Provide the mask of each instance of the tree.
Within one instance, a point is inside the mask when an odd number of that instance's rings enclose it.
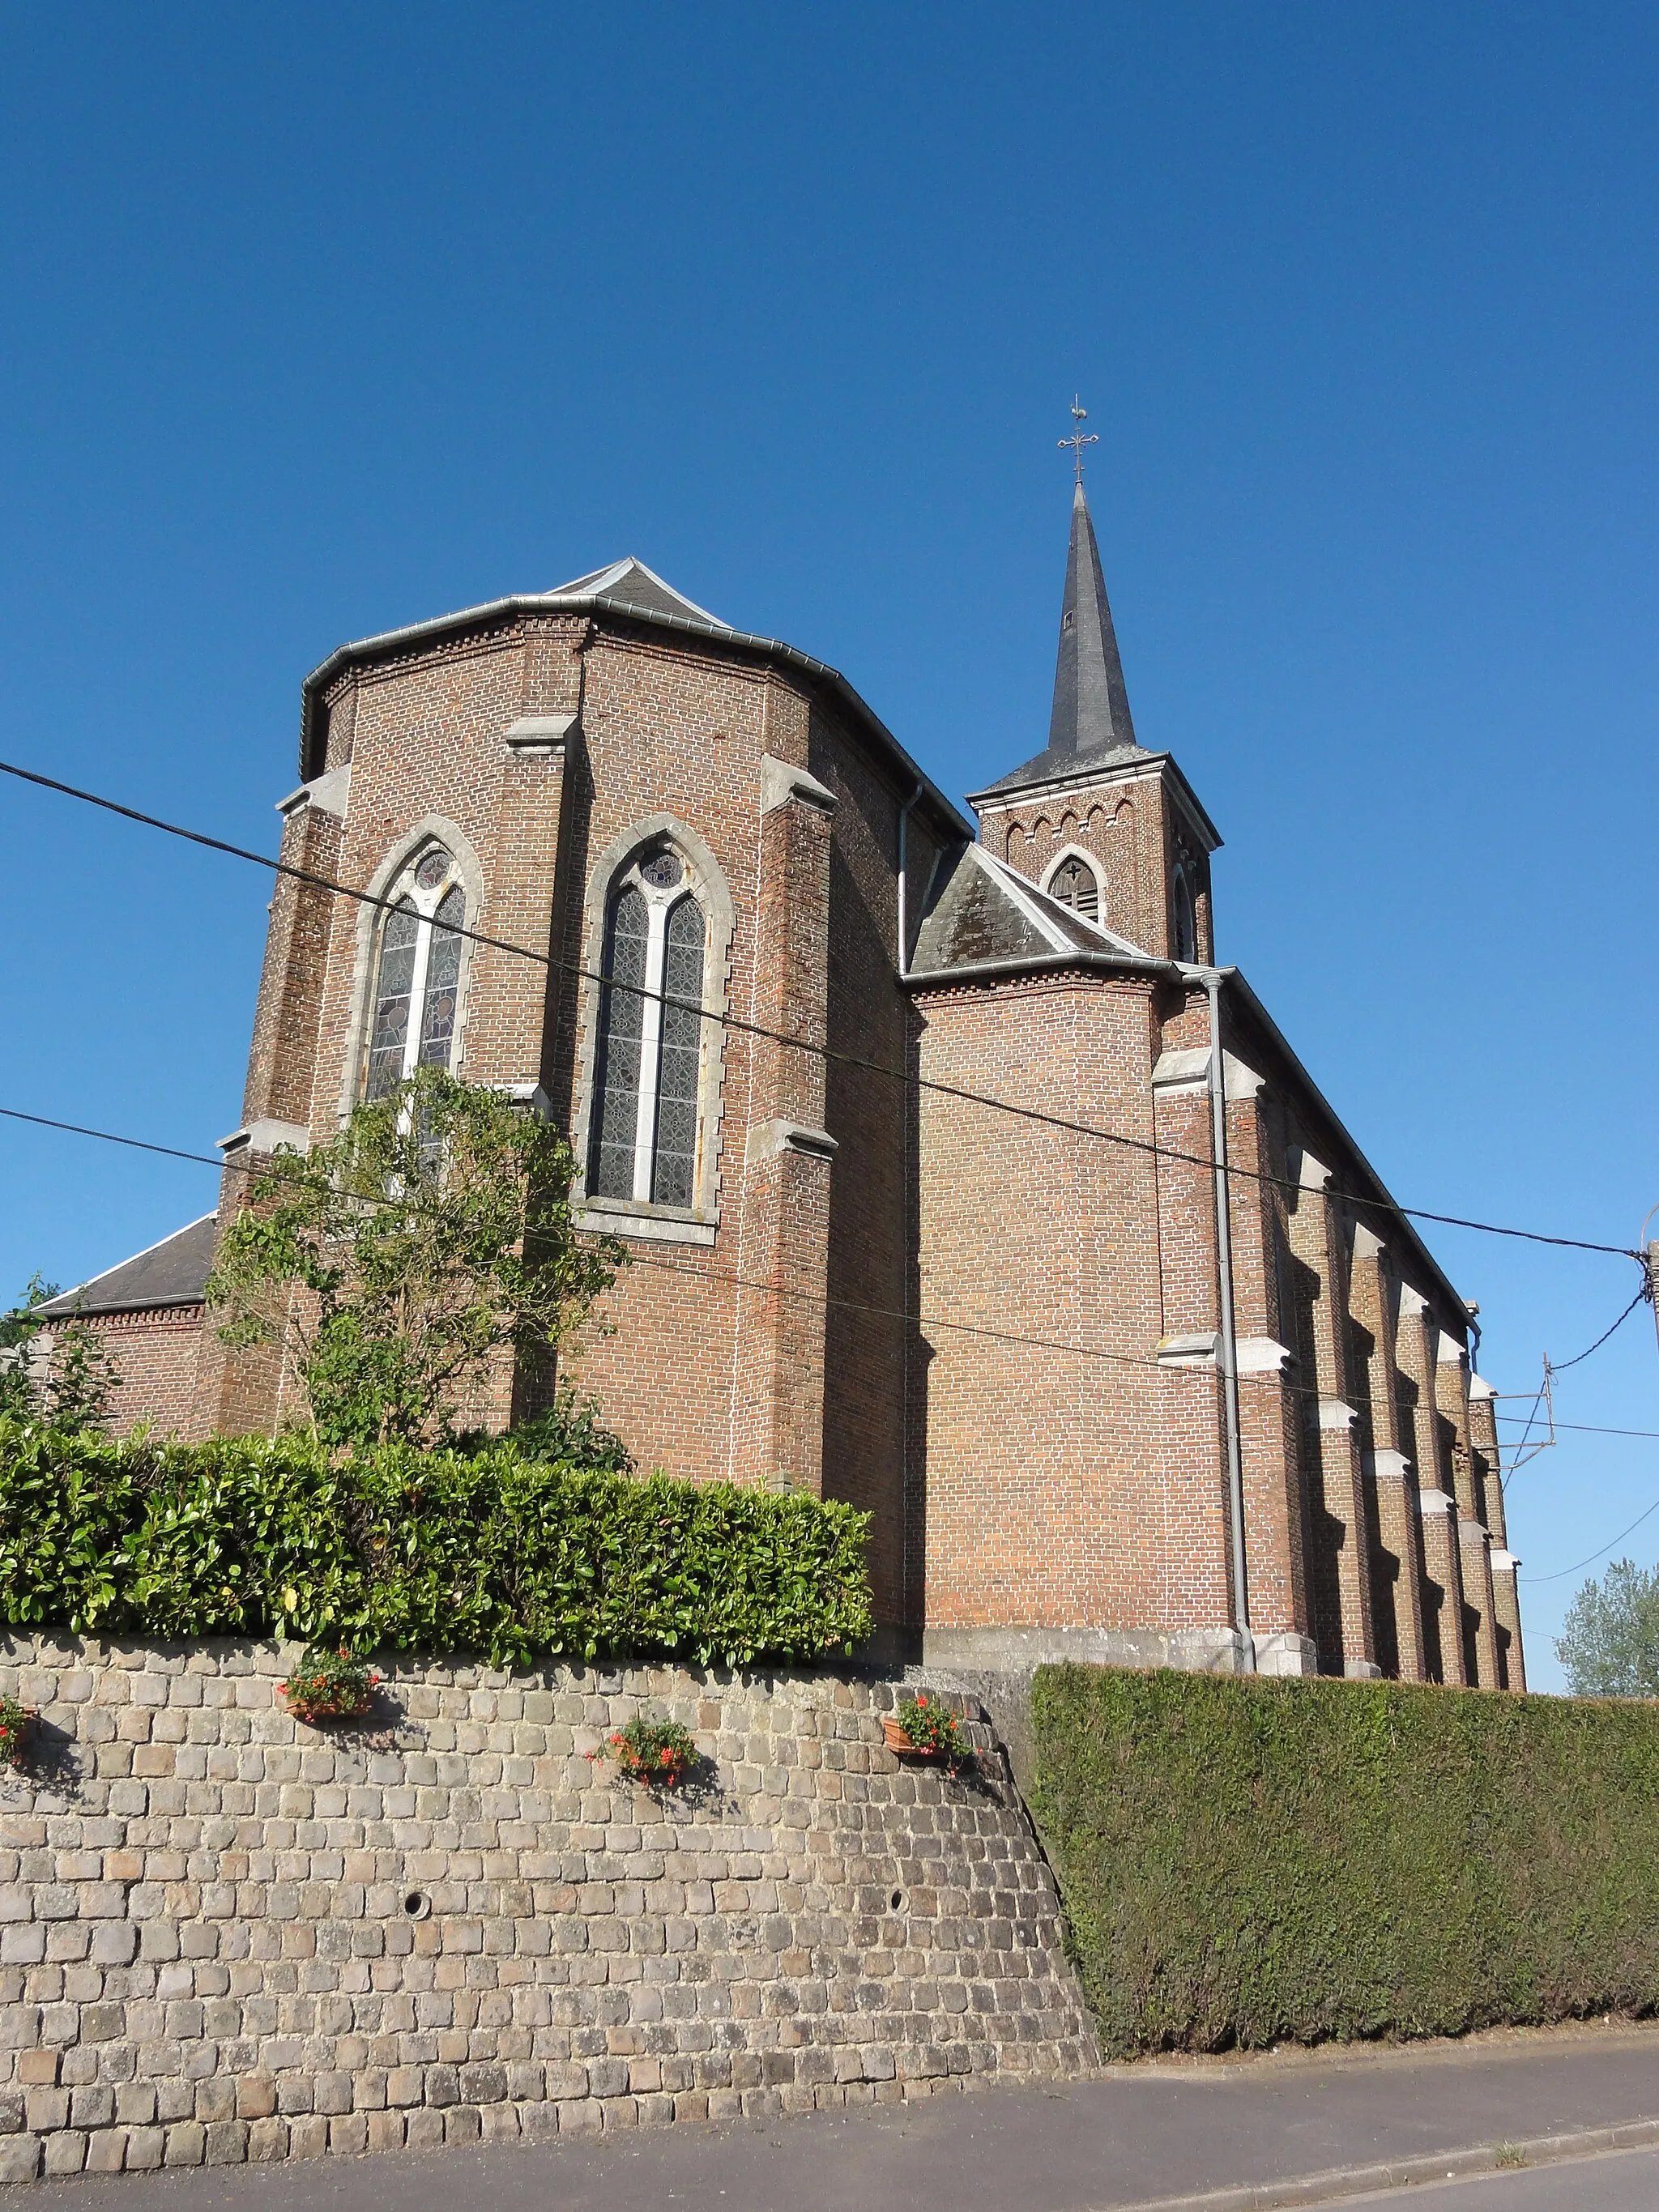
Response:
[[[40,1412],[39,1389],[33,1352],[34,1338],[48,1326],[36,1310],[59,1293],[58,1285],[45,1282],[38,1272],[32,1276],[20,1303],[0,1318],[0,1413],[24,1420],[37,1419]]]
[[[114,1395],[123,1379],[101,1333],[79,1320],[70,1320],[54,1343],[40,1394],[46,1426],[67,1435],[88,1429],[107,1430]]]
[[[627,1255],[617,1239],[579,1243],[568,1203],[574,1163],[564,1137],[531,1111],[438,1068],[423,1068],[382,1098],[357,1106],[337,1139],[304,1156],[284,1149],[225,1235],[206,1295],[223,1314],[219,1333],[231,1345],[278,1344],[325,1442],[355,1447],[395,1439],[434,1444],[453,1437],[458,1401],[502,1346],[548,1355],[587,1315]]]
[[[1626,1559],[1610,1565],[1600,1583],[1593,1578],[1581,1588],[1568,1611],[1556,1649],[1575,1695],[1659,1697],[1659,1570],[1644,1571]]]
[[[40,1422],[63,1435],[107,1426],[113,1395],[123,1379],[100,1334],[79,1319],[71,1319],[48,1346],[44,1362],[36,1353],[35,1339],[51,1326],[38,1310],[59,1294],[57,1285],[45,1282],[38,1273],[32,1277],[20,1304],[0,1318],[0,1413],[21,1420]]]

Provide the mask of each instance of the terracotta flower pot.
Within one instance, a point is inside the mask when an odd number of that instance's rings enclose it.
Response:
[[[893,1717],[883,1717],[883,1725],[886,1747],[899,1756],[933,1762],[938,1761],[939,1754],[933,1747],[914,1744],[901,1723]]]

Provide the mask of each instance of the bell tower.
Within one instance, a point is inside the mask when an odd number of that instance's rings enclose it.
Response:
[[[1075,453],[1076,476],[1048,744],[1042,752],[969,799],[980,819],[981,842],[993,853],[1081,914],[1151,954],[1208,963],[1214,960],[1209,857],[1222,841],[1170,754],[1145,750],[1136,739],[1093,524],[1082,479],[1083,410],[1073,403],[1079,429],[1060,443]]]

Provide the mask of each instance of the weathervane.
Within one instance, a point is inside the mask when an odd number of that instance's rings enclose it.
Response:
[[[1080,487],[1083,481],[1083,447],[1100,441],[1097,434],[1084,434],[1080,426],[1087,418],[1087,410],[1081,407],[1079,397],[1075,394],[1070,410],[1076,426],[1073,434],[1056,442],[1061,449],[1070,447],[1073,453],[1076,482]]]

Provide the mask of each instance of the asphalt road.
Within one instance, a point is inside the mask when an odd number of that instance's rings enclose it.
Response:
[[[1397,2207],[1409,2202],[1414,2212],[1653,2212],[1659,2204],[1659,2150],[1638,2150],[1495,2174],[1486,2178],[1416,2186],[1346,2201],[1345,2212],[1365,2212],[1365,2208]]]
[[[35,2183],[57,2212],[656,2212],[667,2204],[722,2212],[1118,2212],[1174,2197],[1461,2151],[1495,2156],[1498,2144],[1659,2118],[1659,2030],[1584,2029],[1543,2036],[1502,2036],[1471,2043],[1117,2069],[1098,2080],[1052,2087],[994,2089],[897,2106],[717,2128],[690,2126],[605,2138]],[[1430,2176],[1407,2192],[1419,2212],[1443,2196],[1447,2212],[1532,2212],[1570,2202],[1603,2212],[1659,2208],[1659,2161],[1646,2154],[1441,2185]]]

